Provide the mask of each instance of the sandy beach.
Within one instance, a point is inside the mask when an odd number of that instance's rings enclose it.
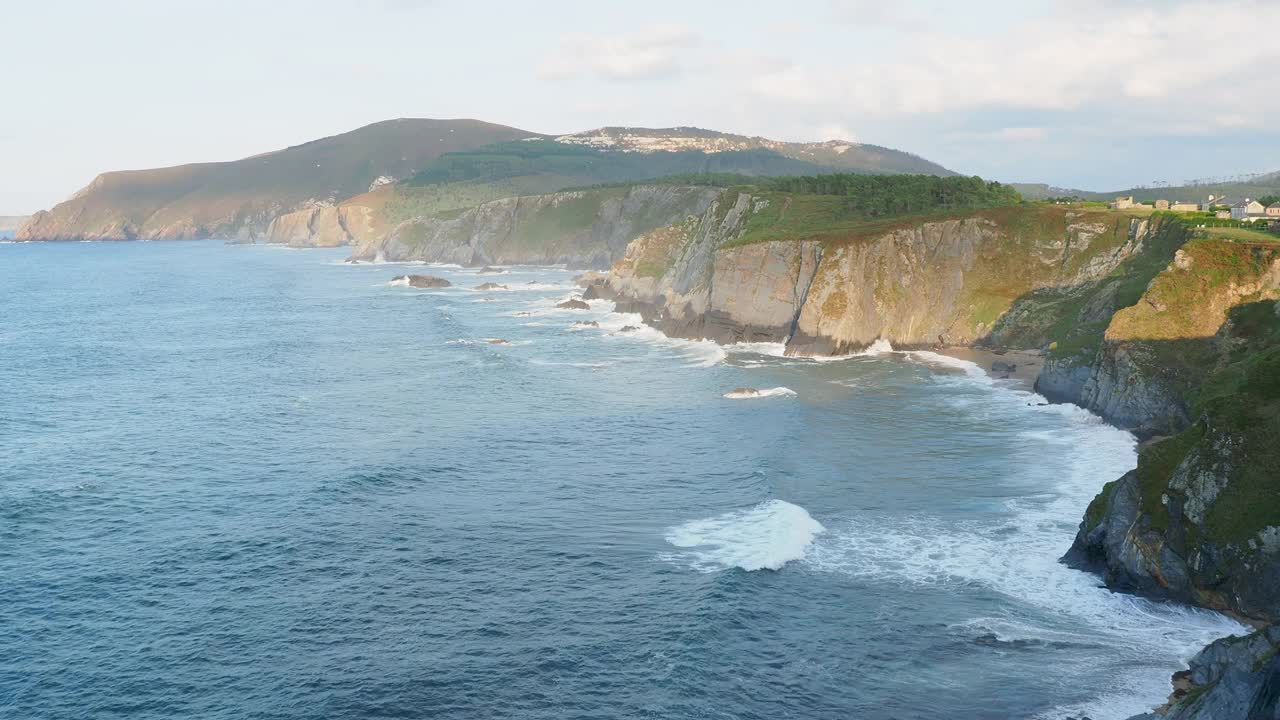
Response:
[[[1042,352],[1033,350],[992,350],[960,346],[943,348],[936,351],[941,354],[975,363],[994,377],[1015,381],[1021,388],[1031,391],[1043,367],[1044,359]],[[1004,363],[1013,366],[1012,370],[993,370],[994,363]]]

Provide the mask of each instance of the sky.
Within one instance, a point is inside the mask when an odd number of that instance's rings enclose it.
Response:
[[[905,149],[968,175],[1095,190],[1280,170],[1280,46],[1273,31],[1280,20],[1276,0],[990,0],[792,0],[782,3],[646,0],[640,3],[454,0],[220,0],[46,0],[6,3],[0,12],[0,215],[25,214],[54,205],[105,171],[241,158],[395,117],[476,118],[539,132],[566,133],[608,125],[700,127],[785,140],[841,139]]]

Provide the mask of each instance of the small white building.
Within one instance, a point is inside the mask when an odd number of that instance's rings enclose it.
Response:
[[[1108,204],[1111,209],[1126,209],[1134,207],[1135,203],[1133,196],[1122,196],[1117,198]]]

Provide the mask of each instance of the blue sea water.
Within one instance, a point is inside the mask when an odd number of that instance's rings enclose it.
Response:
[[[877,353],[829,362],[782,357],[773,345],[731,347],[667,339],[597,300],[589,313],[554,309],[572,290],[572,271],[517,267],[495,276],[464,269],[342,264],[343,252],[194,243],[0,245],[0,718],[1008,718],[1125,717],[1163,699],[1171,672],[1204,643],[1240,628],[1220,616],[1108,593],[1095,577],[1058,564],[1092,495],[1135,463],[1133,439],[1070,406],[1041,406],[1039,397],[989,380],[973,366],[926,353]],[[456,287],[423,291],[388,283],[403,271],[448,277]],[[738,386],[788,389],[750,400],[723,397]],[[507,290],[474,291],[481,282],[503,283]]]

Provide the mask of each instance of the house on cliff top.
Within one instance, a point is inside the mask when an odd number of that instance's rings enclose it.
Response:
[[[1232,219],[1254,221],[1266,217],[1266,207],[1256,200],[1246,199],[1235,202],[1230,207]]]
[[[1135,206],[1135,202],[1133,196],[1122,196],[1117,198],[1107,205],[1112,209],[1127,209]]]

